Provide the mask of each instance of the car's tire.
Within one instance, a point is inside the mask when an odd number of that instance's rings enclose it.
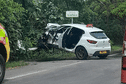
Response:
[[[85,48],[81,46],[77,47],[75,51],[76,57],[80,60],[86,60],[88,58],[88,54]]]
[[[97,57],[101,58],[99,59],[104,59],[109,55],[102,55]]]
[[[0,53],[0,84],[1,84],[4,78],[5,72],[5,61],[2,55]]]

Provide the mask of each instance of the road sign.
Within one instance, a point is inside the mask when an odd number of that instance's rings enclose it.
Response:
[[[66,17],[79,17],[79,12],[77,11],[66,11]]]
[[[77,11],[66,11],[66,17],[71,17],[72,19],[71,23],[72,22],[73,25],[73,17],[79,17],[79,12]]]

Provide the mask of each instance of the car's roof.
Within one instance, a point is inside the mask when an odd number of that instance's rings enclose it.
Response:
[[[86,25],[84,24],[61,24],[64,26],[70,26],[74,27],[87,31],[91,32],[96,31],[102,31],[104,30],[94,27],[86,27]]]

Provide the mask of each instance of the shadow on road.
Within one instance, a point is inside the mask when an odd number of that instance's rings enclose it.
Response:
[[[122,54],[120,53],[116,53],[118,54],[110,55],[106,58],[105,59],[101,59],[98,57],[90,57],[89,60],[106,60],[117,59],[121,59],[122,58]]]

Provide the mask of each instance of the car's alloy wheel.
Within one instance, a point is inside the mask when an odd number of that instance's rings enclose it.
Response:
[[[5,72],[5,62],[3,57],[0,53],[0,84],[1,84],[4,78]]]
[[[81,47],[77,47],[77,49],[75,51],[76,57],[81,60],[86,59],[88,58],[88,54],[85,48],[80,46]]]

